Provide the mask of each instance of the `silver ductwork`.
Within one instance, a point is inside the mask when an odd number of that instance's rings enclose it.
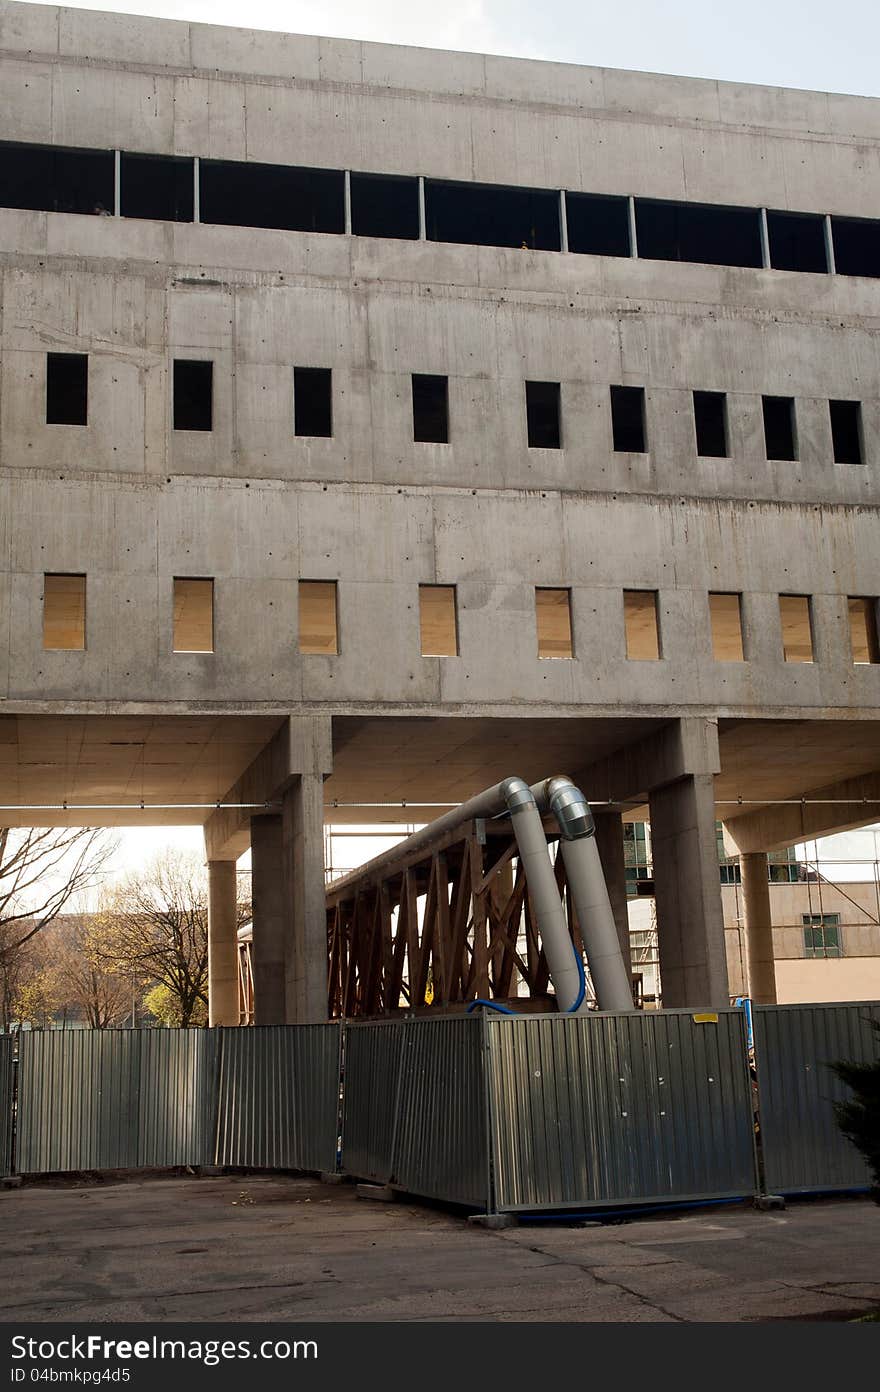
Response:
[[[595,838],[595,822],[585,795],[565,776],[556,776],[532,787],[538,807],[551,810],[560,829],[561,846],[569,888],[576,913],[599,1009],[611,1011],[629,1011],[634,1010],[630,969],[624,960]]]

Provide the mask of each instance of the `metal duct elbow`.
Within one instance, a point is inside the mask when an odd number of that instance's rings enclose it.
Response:
[[[581,791],[567,777],[557,776],[547,780],[545,787],[547,802],[557,821],[562,837],[568,841],[580,839],[595,834],[595,823],[589,803]]]

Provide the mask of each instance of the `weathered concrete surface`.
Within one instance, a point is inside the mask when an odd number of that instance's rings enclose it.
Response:
[[[407,1202],[379,1206],[356,1199],[354,1186],[325,1186],[306,1178],[229,1176],[217,1179],[146,1179],[124,1184],[26,1187],[0,1196],[0,1317],[6,1320],[385,1320],[744,1321],[801,1317],[842,1318],[880,1303],[880,1209],[863,1200],[807,1202],[773,1215],[738,1206],[587,1228],[530,1225],[498,1232],[481,1230],[446,1212]]]

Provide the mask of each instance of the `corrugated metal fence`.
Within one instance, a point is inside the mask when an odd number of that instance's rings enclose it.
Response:
[[[0,1034],[0,1178],[12,1173],[14,1108],[14,1068],[13,1051],[14,1041],[12,1036]]]
[[[754,1046],[758,1079],[764,1183],[767,1190],[784,1193],[868,1186],[870,1178],[865,1161],[837,1127],[833,1103],[847,1098],[848,1090],[837,1078],[829,1065],[838,1061],[870,1062],[878,1057],[880,1038],[870,1022],[880,1020],[880,1003],[867,1003],[753,1007]]]
[[[734,1010],[699,1015],[673,1010],[656,1013],[498,1018],[488,1020],[495,1200],[498,1210],[555,1209],[750,1195],[755,1187],[753,1128],[743,1012]]]
[[[24,1032],[20,1035],[17,1124],[17,1168],[20,1173],[222,1164],[311,1168],[335,1168],[338,1126],[339,1026],[330,1024],[291,1030],[282,1045],[277,1030],[124,1030]]]
[[[482,1020],[466,1016],[351,1025],[345,1031],[344,1070],[343,1170],[360,1178],[393,1185],[413,1193],[484,1208],[490,1199]]]

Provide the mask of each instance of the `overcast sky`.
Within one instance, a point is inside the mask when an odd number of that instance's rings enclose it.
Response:
[[[880,5],[872,0],[743,0],[724,6],[701,0],[592,0],[548,0],[390,0],[250,0],[246,6],[233,0],[121,0],[114,4],[68,2],[80,8],[103,9],[249,27],[560,60],[569,62],[879,96],[880,88]]]
[[[104,5],[67,0],[71,7],[109,10],[248,27],[521,56],[711,78],[880,96],[880,3],[865,0],[741,0],[725,7],[702,0],[622,0],[599,4],[584,0],[412,0],[292,0],[250,0],[246,6],[233,0],[122,0]],[[123,833],[119,864],[128,866],[169,838],[165,832]],[[179,838],[196,849],[201,846],[200,832],[188,828]],[[866,839],[848,853],[868,855]]]

